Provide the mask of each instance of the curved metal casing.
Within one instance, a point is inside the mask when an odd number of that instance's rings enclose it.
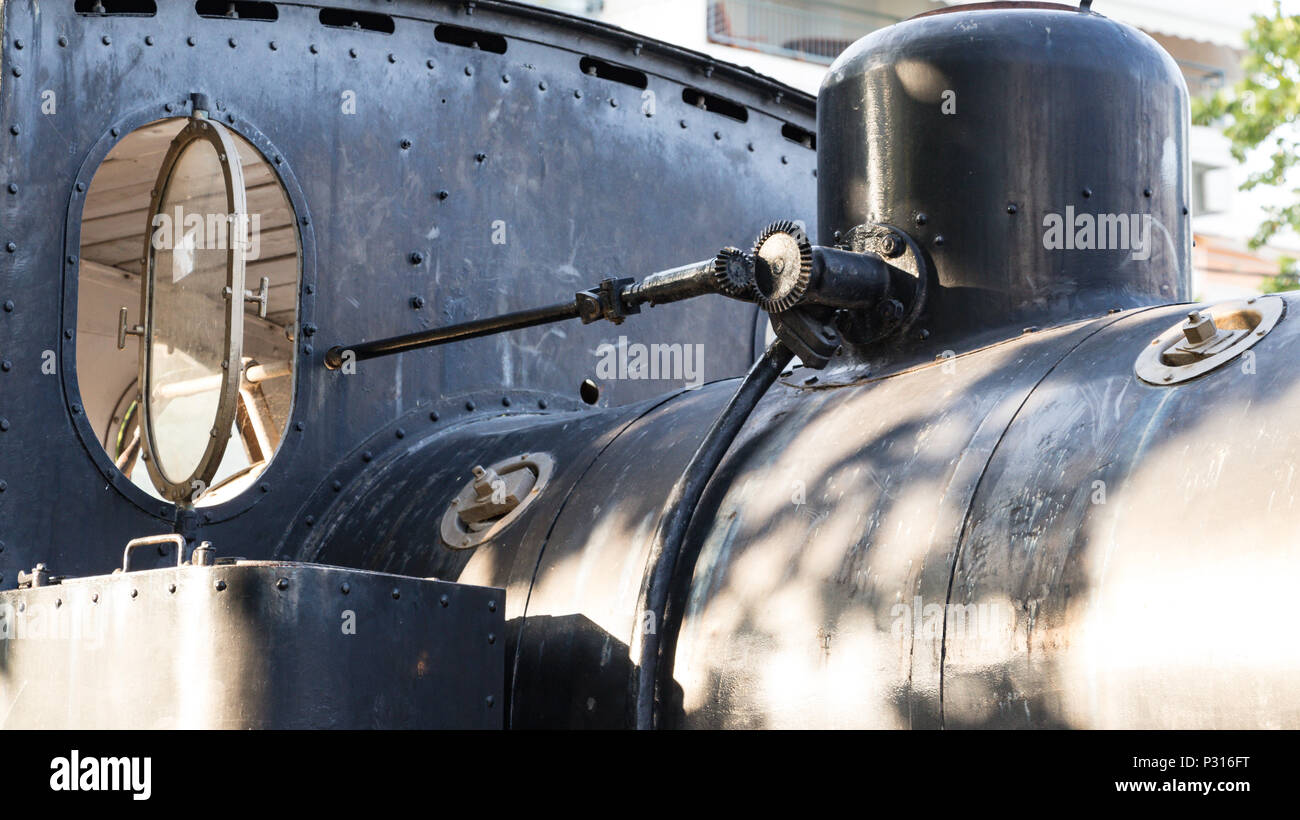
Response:
[[[1189,299],[1191,237],[1188,159],[1189,104],[1185,83],[1173,59],[1144,33],[1094,13],[1050,3],[989,3],[931,12],[874,32],[850,47],[833,65],[818,95],[819,234],[827,244],[863,223],[890,223],[906,229],[929,252],[937,278],[924,327],[945,337],[1003,325],[1047,324],[1123,308]],[[1084,249],[1064,236],[1074,218],[1094,221],[1094,246],[1105,233],[1107,248]],[[1145,245],[1119,235],[1134,223],[1149,234]],[[1057,217],[1063,225],[1059,242],[1047,232]]]
[[[395,434],[443,429],[463,419],[574,409],[583,379],[594,378],[602,346],[669,344],[702,351],[702,381],[740,375],[760,350],[764,318],[757,307],[716,296],[652,312],[627,327],[541,328],[370,362],[353,378],[325,370],[323,356],[334,343],[376,339],[556,301],[613,269],[639,276],[716,252],[720,242],[744,242],[776,218],[814,211],[816,152],[782,134],[814,128],[812,97],[747,69],[586,19],[516,3],[340,0],[275,5],[276,21],[201,16],[193,3],[157,3],[154,15],[78,13],[72,2],[0,4],[4,77],[0,90],[0,167],[5,168],[0,221],[0,255],[0,358],[13,365],[0,374],[0,540],[0,589],[14,587],[19,571],[45,561],[59,575],[110,572],[130,539],[169,530],[251,558],[269,558],[276,544],[304,539],[323,512],[316,499],[340,473],[359,473],[405,443]],[[79,262],[95,175],[114,146],[151,121],[193,114],[196,94],[212,119],[245,139],[270,162],[295,214],[300,251],[293,408],[282,443],[258,482],[230,500],[192,511],[154,498],[122,475],[99,441],[109,418],[92,417],[77,366],[78,350],[103,340],[78,331]],[[682,384],[671,380],[600,379],[600,404],[633,404]],[[393,32],[330,25],[321,10],[387,18]],[[44,515],[53,502],[68,514]]]

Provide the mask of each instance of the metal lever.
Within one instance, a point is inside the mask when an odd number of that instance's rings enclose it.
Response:
[[[586,325],[603,319],[620,325],[628,315],[639,313],[642,305],[665,304],[707,294],[719,294],[744,301],[753,301],[756,297],[752,284],[752,260],[736,248],[725,248],[716,257],[650,275],[640,282],[630,278],[606,278],[597,287],[576,293],[572,300],[538,308],[470,321],[427,331],[352,345],[331,347],[326,353],[325,366],[336,371],[347,361],[356,361],[555,322],[579,319]]]
[[[128,308],[124,306],[120,308],[117,346],[119,350],[124,350],[126,345],[126,335],[144,336],[144,325],[134,325],[128,326]]]

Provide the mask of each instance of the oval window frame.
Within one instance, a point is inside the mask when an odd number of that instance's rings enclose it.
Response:
[[[238,150],[228,130],[219,123],[202,116],[194,116],[172,141],[162,163],[152,191],[145,232],[140,312],[143,326],[139,364],[141,442],[147,455],[144,461],[151,480],[162,496],[180,506],[191,507],[196,494],[209,486],[220,466],[231,437],[242,374],[243,321],[246,262],[242,242],[228,241],[225,292],[225,348],[222,383],[207,447],[191,473],[181,481],[173,480],[163,472],[157,455],[151,394],[153,358],[154,319],[153,303],[155,276],[154,220],[166,197],[174,170],[188,148],[196,141],[207,141],[217,153],[225,181],[227,213],[233,224],[247,224],[247,197]]]

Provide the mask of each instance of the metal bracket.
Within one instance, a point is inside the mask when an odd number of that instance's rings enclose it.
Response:
[[[624,301],[621,295],[624,289],[635,282],[635,278],[606,278],[600,282],[599,287],[577,292],[576,297],[579,316],[583,324],[590,324],[605,318],[614,324],[621,324],[627,316],[641,312],[639,304],[631,304]]]

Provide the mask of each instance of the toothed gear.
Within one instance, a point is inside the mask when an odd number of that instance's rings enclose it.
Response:
[[[721,294],[734,298],[755,301],[758,295],[753,280],[753,265],[752,258],[739,248],[728,247],[721,250],[715,259],[713,276],[717,289]]]
[[[756,240],[753,253],[757,303],[770,313],[780,313],[798,304],[806,294],[812,273],[812,248],[803,229],[791,221],[780,221],[768,226]]]

